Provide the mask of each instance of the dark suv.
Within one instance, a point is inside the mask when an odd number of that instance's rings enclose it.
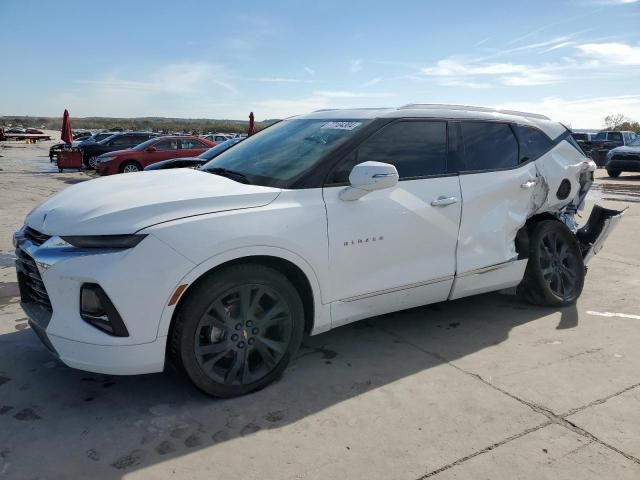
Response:
[[[636,133],[631,131],[602,131],[597,133],[591,144],[591,151],[590,155],[598,167],[602,167],[605,166],[607,158],[607,153],[614,148],[628,145],[636,139]]]
[[[125,150],[133,147],[159,135],[149,132],[126,132],[124,133],[116,133],[96,143],[84,144],[79,146],[85,167],[92,169],[96,169],[96,158],[105,153],[118,150]]]

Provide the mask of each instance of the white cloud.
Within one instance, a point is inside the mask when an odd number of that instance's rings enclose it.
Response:
[[[456,87],[460,87],[474,89],[483,89],[490,88],[492,85],[488,83],[470,81],[459,79],[444,79],[440,82],[442,86]]]
[[[262,77],[254,79],[256,81],[270,83],[312,83],[314,80],[305,79],[301,79],[282,77]]]
[[[628,66],[640,65],[640,45],[636,46],[631,46],[624,43],[612,43],[591,43],[578,45],[575,47],[579,50],[586,56],[597,60],[606,63]]]
[[[149,72],[143,79],[125,79],[116,74],[109,74],[105,78],[97,80],[80,80],[79,83],[115,90],[137,90],[149,93],[194,94],[216,85],[230,92],[236,93],[236,87],[223,79],[226,75],[223,67],[205,62],[186,62],[166,65]]]
[[[350,61],[350,72],[353,73],[359,72],[362,68],[362,63],[363,63],[361,59],[355,59]]]
[[[586,98],[575,100],[570,100],[554,97],[544,98],[537,101],[517,101],[495,105],[496,108],[525,111],[547,115],[553,120],[560,121],[574,128],[601,128],[605,116],[614,113],[621,113],[632,119],[640,119],[640,94],[632,95]]]
[[[395,93],[373,92],[370,93],[366,92],[339,91],[316,91],[312,94],[319,97],[338,98],[377,98],[392,97],[397,95]]]
[[[380,77],[376,77],[364,83],[362,86],[366,88],[366,87],[370,87],[375,85],[379,83],[382,79]]]
[[[465,86],[471,88],[486,88],[490,86],[486,79],[509,86],[527,86],[544,85],[558,82],[562,78],[558,75],[550,72],[548,66],[535,67],[531,65],[512,63],[479,63],[474,61],[468,62],[453,58],[439,60],[435,66],[422,68],[420,72],[423,76],[440,78],[440,84],[447,86]],[[485,81],[477,82],[477,78],[484,78]]]
[[[313,75],[315,74],[315,70],[307,66],[304,66],[303,68],[305,72],[311,75]]]

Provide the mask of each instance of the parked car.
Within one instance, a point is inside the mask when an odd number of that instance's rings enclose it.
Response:
[[[99,132],[85,138],[79,138],[75,139],[72,143],[72,148],[79,148],[87,144],[91,143],[95,143],[113,135],[111,132]],[[66,145],[65,143],[59,143],[51,146],[49,150],[49,157],[51,162],[53,162],[59,151],[64,149]]]
[[[258,390],[278,378],[294,357],[304,335],[319,333],[363,318],[417,306],[512,287],[527,301],[556,308],[573,304],[582,293],[587,264],[624,213],[595,206],[585,227],[577,228],[576,216],[592,183],[595,168],[563,125],[538,115],[458,106],[409,105],[398,109],[327,110],[278,122],[221,154],[199,169],[179,169],[147,175],[122,175],[70,186],[30,212],[14,239],[22,305],[37,336],[67,366],[108,374],[139,374],[163,371],[166,356],[178,365],[198,388],[214,396],[230,397]]]
[[[103,176],[121,173],[131,173],[141,171],[147,166],[160,161],[178,157],[197,156],[216,144],[212,142],[192,136],[165,136],[151,139],[138,145],[132,149],[114,151],[99,156],[96,160],[96,171]]]
[[[123,133],[116,133],[98,142],[84,144],[79,147],[83,157],[83,161],[86,167],[92,169],[96,169],[96,160],[98,156],[112,151],[128,149],[140,144],[152,138],[156,138],[158,136],[150,132],[125,132]]]
[[[150,165],[144,168],[145,171],[154,170],[160,170],[178,168],[196,168],[206,163],[241,141],[242,139],[233,138],[225,141],[213,147],[196,157],[177,158],[161,161]]]
[[[630,131],[603,131],[597,133],[592,142],[591,157],[599,167],[605,166],[607,154],[611,149],[621,146],[629,145],[632,142],[637,138],[637,133]]]
[[[640,172],[640,136],[637,136],[636,139],[631,142],[627,145],[614,148],[607,153],[606,168],[607,172],[610,177],[617,177],[623,172]]]
[[[42,130],[34,128],[26,128],[25,131],[25,133],[30,134],[42,135],[44,133]]]
[[[213,142],[217,144],[217,143],[221,143],[230,139],[234,137],[231,136],[226,134],[205,134],[207,135],[202,135],[199,137]]]

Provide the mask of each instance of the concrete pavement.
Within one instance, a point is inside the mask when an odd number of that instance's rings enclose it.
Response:
[[[72,370],[52,359],[29,328],[18,304],[11,238],[28,211],[51,194],[89,177],[83,173],[57,173],[45,155],[49,144],[25,145],[8,142],[9,148],[0,148],[0,379],[0,479],[126,478],[162,479],[166,478],[313,479],[351,478],[382,479],[614,479],[640,479],[640,296],[640,257],[636,247],[640,226],[640,176],[624,176],[611,181],[602,173],[590,198],[611,207],[631,206],[624,219],[590,266],[584,292],[577,306],[561,310],[533,307],[505,294],[488,294],[365,320],[306,340],[298,357],[279,382],[253,395],[231,400],[214,400],[199,393],[177,372],[131,377],[111,377]]]

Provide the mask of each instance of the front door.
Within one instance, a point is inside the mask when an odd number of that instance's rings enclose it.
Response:
[[[448,297],[455,271],[455,252],[462,205],[458,175],[448,173],[447,123],[442,121],[412,121],[399,121],[388,125],[358,146],[329,177],[323,192],[327,210],[329,245],[329,299],[332,303],[332,317],[334,326],[368,316],[442,300]],[[396,165],[401,180],[395,187],[370,193],[354,201],[341,200],[339,194],[345,187],[352,166],[367,161],[378,161]]]

